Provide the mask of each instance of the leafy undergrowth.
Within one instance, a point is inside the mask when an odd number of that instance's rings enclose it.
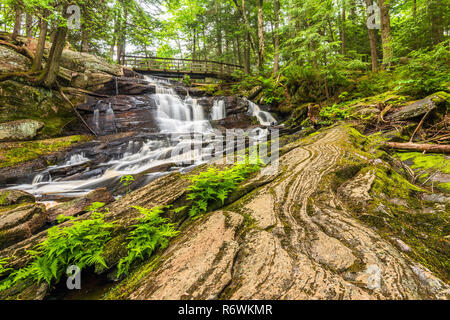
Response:
[[[0,143],[0,168],[9,167],[19,163],[36,159],[42,156],[63,150],[75,144],[88,141],[93,138],[88,136],[78,135],[79,136],[74,136],[51,139],[33,141],[9,143]]]
[[[56,226],[48,230],[48,235],[47,239],[37,245],[35,249],[27,251],[32,255],[32,261],[26,266],[13,272],[4,280],[0,284],[0,291],[4,291],[21,282],[30,280],[39,283],[44,280],[49,284],[58,282],[65,273],[68,266],[75,265],[81,270],[86,267],[93,266],[99,264],[106,267],[106,263],[102,255],[103,249],[107,241],[111,239],[111,230],[115,224],[104,222],[104,214],[96,211],[104,205],[103,203],[93,203],[89,209],[92,213],[90,219],[84,219],[69,217],[60,217],[59,222],[66,220],[70,221],[72,225],[68,227]]]
[[[128,255],[120,260],[118,267],[117,277],[125,274],[128,275],[130,267],[135,260],[143,260],[151,255],[158,248],[162,249],[166,248],[169,243],[169,239],[178,235],[180,231],[176,231],[174,224],[169,223],[169,219],[160,217],[163,212],[164,212],[163,207],[155,207],[149,210],[145,208],[136,206],[137,207],[132,207],[139,211],[143,217],[138,219],[139,223],[130,233],[128,238],[130,241],[127,246],[128,250]]]
[[[194,176],[189,177],[192,183],[188,188],[188,199],[194,201],[189,211],[190,217],[194,219],[199,217],[203,213],[207,213],[209,205],[220,200],[223,206],[223,204],[229,193],[236,189],[238,185],[248,177],[252,173],[259,171],[260,165],[258,161],[258,164],[250,164],[242,163],[221,171],[215,167],[211,167],[206,171]]]

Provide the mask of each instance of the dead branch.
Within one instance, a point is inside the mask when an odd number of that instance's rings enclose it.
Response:
[[[420,151],[434,153],[450,153],[450,145],[442,145],[428,144],[406,143],[389,142],[385,142],[382,144],[390,148],[406,150]]]

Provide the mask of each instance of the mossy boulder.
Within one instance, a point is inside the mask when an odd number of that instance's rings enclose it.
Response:
[[[86,73],[103,72],[111,75],[118,76],[123,76],[123,71],[121,65],[112,64],[100,57],[95,56],[87,53],[83,53],[75,51],[69,50],[64,50],[62,54],[61,61],[61,66],[67,69],[77,72],[82,73]]]
[[[76,119],[70,106],[58,92],[44,88],[36,87],[10,80],[0,82],[0,123],[17,120],[29,119],[44,122],[44,127],[40,132],[39,137],[43,138],[61,135],[63,127],[68,123]]]
[[[420,152],[399,152],[397,154],[401,160],[413,170],[416,175],[416,179],[422,183],[426,183],[430,187],[435,188],[445,193],[450,193],[450,156],[442,154],[424,154]]]
[[[1,45],[0,46],[0,74],[5,73],[20,72],[24,72],[28,70],[31,65],[31,63],[29,59],[13,50],[14,49]]]
[[[34,203],[35,201],[35,197],[31,194],[27,192],[19,190],[0,190],[0,207],[2,207],[20,204],[27,203]]]
[[[0,142],[7,141],[19,141],[30,140],[34,138],[37,134],[39,130],[43,128],[44,124],[41,121],[26,119],[24,120],[20,120],[3,123],[0,124]]]
[[[425,114],[434,110],[442,111],[448,108],[449,100],[450,95],[444,92],[439,92],[425,98],[411,103],[401,108],[386,116],[386,119],[392,121],[399,121],[411,119],[421,116],[425,115]]]

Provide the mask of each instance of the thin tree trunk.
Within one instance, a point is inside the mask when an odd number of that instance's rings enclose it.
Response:
[[[346,39],[345,34],[346,13],[345,8],[345,0],[343,0],[342,3],[342,11],[341,15],[342,17],[341,36],[341,54],[344,55],[345,55],[345,43]]]
[[[280,1],[278,0],[274,0],[274,11],[275,27],[274,48],[274,61],[273,74],[277,74],[279,70],[279,44],[280,40],[279,35],[279,21]]]
[[[33,19],[31,14],[27,13],[26,16],[26,36],[27,38],[31,38],[32,36],[33,23]]]
[[[81,52],[88,53],[89,51],[89,37],[88,30],[87,30],[85,25],[83,23],[81,33]]]
[[[45,47],[46,38],[48,26],[48,22],[44,19],[46,18],[48,14],[46,12],[42,18],[40,18],[39,27],[40,30],[39,37],[35,53],[35,58],[33,62],[32,71],[40,71],[42,68],[42,60]]]
[[[16,4],[15,9],[15,22],[13,31],[12,35],[12,39],[15,40],[16,40],[17,36],[20,35],[21,31],[22,17],[22,9],[20,5],[21,4]]]
[[[66,35],[68,30],[66,26],[59,26],[56,30],[55,39],[51,46],[49,57],[46,64],[42,78],[43,83],[47,87],[53,87],[56,81],[59,70],[60,62],[62,53],[65,45]]]
[[[389,4],[384,0],[378,0],[378,5],[380,9],[381,34],[382,39],[383,55],[383,67],[389,66],[391,63],[393,58],[393,54],[392,39],[390,29],[390,25]]]
[[[258,0],[258,67],[260,71],[263,69],[264,65],[264,56],[265,52],[264,41],[264,23],[263,10],[263,6],[264,0]]]
[[[247,31],[247,38],[245,42],[244,62],[245,66],[245,72],[246,74],[250,74],[250,44],[249,46],[250,40],[250,35]]]
[[[435,45],[443,41],[443,32],[444,34],[443,25],[443,10],[441,7],[441,0],[432,0],[429,2],[429,6],[431,25],[431,33],[434,46]]]
[[[376,72],[378,69],[378,60],[376,44],[376,34],[374,29],[372,29],[368,28],[368,32],[370,48],[371,56],[372,72]],[[365,0],[367,8],[371,5],[372,5],[371,0]]]

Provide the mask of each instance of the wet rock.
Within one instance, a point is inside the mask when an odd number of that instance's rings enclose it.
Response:
[[[45,210],[45,206],[42,204],[27,204],[8,210],[8,209],[0,211],[0,250],[19,242],[31,236],[44,227],[47,221],[47,214]]]
[[[77,199],[64,203],[58,205],[47,210],[48,217],[47,220],[51,223],[56,222],[57,218],[61,215],[68,217],[71,216],[77,216],[87,212],[87,208],[94,202],[99,202],[107,204],[111,203],[116,200],[106,188],[102,188],[93,191],[87,195]]]
[[[0,207],[1,207],[20,204],[27,203],[34,203],[35,201],[35,197],[31,194],[27,192],[19,190],[0,190]]]
[[[19,141],[30,140],[36,137],[38,131],[44,127],[44,123],[34,120],[19,120],[17,121],[13,121],[0,124],[0,142],[7,141]]]
[[[233,114],[221,120],[211,121],[212,126],[220,130],[227,129],[245,129],[250,127],[254,125],[253,118],[245,114]]]
[[[24,56],[18,53],[11,48],[1,45],[0,46],[0,73],[23,72],[28,71],[31,64],[30,60]]]

